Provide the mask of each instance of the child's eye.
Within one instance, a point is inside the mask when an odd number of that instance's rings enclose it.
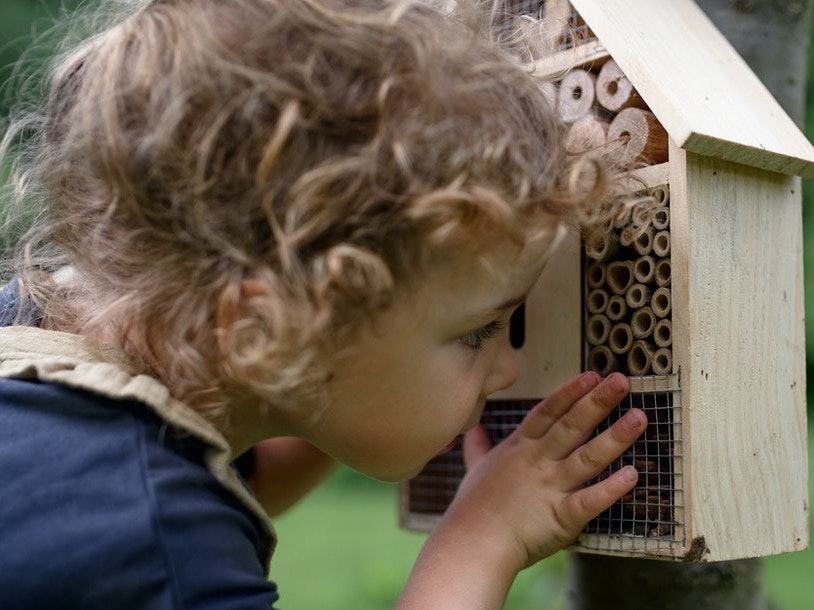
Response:
[[[461,343],[470,348],[478,350],[482,349],[487,341],[494,337],[504,328],[508,325],[508,320],[502,321],[493,321],[486,325],[464,335],[459,340]]]

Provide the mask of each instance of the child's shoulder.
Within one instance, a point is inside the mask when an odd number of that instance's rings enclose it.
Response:
[[[4,419],[0,436],[0,496],[16,500],[0,504],[0,519],[7,531],[0,539],[0,555],[4,569],[0,571],[0,582],[5,600],[31,607],[57,607],[110,608],[127,598],[129,607],[172,608],[174,595],[202,596],[217,581],[227,590],[241,590],[228,581],[231,573],[255,574],[253,586],[267,602],[277,599],[273,585],[267,585],[257,555],[257,534],[250,517],[222,488],[202,463],[203,448],[189,437],[180,437],[136,401],[114,401],[101,395],[65,386],[18,379],[0,379],[0,406]],[[228,548],[220,548],[218,541],[229,541]]]

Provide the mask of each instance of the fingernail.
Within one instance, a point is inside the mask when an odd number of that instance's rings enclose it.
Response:
[[[588,384],[595,387],[601,380],[599,374],[594,371],[585,371],[581,377],[584,383]]]
[[[642,425],[641,417],[639,417],[637,413],[629,411],[623,416],[624,424],[631,429],[639,429]]]
[[[625,466],[621,471],[621,475],[624,480],[628,482],[633,482],[638,480],[638,473],[634,466]]]
[[[621,374],[613,374],[608,378],[613,385],[613,388],[618,391],[627,391],[629,388],[629,382],[627,377]]]

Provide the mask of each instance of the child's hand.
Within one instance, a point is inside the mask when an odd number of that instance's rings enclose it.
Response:
[[[455,517],[479,522],[480,535],[514,541],[519,562],[525,566],[552,554],[575,540],[586,524],[634,487],[638,476],[633,467],[626,467],[599,483],[588,487],[583,487],[629,447],[646,428],[647,418],[641,410],[631,409],[612,427],[596,438],[586,441],[597,427],[628,393],[629,385],[625,376],[616,373],[603,380],[597,374],[588,372],[565,383],[532,410],[513,434],[492,450],[485,431],[480,427],[468,432],[464,445],[464,455],[469,471],[463,482],[454,506]]]
[[[465,438],[464,453],[469,470],[445,516],[429,537],[418,563],[405,594],[418,593],[412,586],[425,579],[424,585],[435,588],[435,601],[445,600],[445,608],[499,608],[517,572],[573,542],[587,523],[634,487],[639,476],[633,467],[625,467],[597,484],[584,486],[627,449],[646,428],[646,416],[641,410],[631,409],[610,428],[595,438],[590,435],[629,391],[627,378],[617,372],[602,380],[598,374],[589,372],[574,378],[556,390],[528,414],[519,428],[493,449],[482,427],[470,431]],[[433,571],[441,577],[432,578]]]

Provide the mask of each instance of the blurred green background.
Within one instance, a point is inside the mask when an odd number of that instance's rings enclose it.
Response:
[[[424,539],[424,535],[400,530],[397,525],[397,487],[368,479],[342,467],[324,485],[277,521],[279,544],[272,566],[272,578],[280,584],[284,609],[346,608],[374,610],[392,607]],[[61,9],[59,0],[0,0],[0,82],[6,82],[21,51],[48,28]],[[765,588],[773,610],[800,610],[814,607],[814,551],[809,551],[766,558],[765,563]],[[561,553],[528,569],[518,577],[506,606],[507,610],[553,610],[561,608],[564,600],[564,580],[567,568],[567,553]],[[814,319],[814,248],[814,182],[804,181],[805,286],[808,297],[806,309],[809,381],[809,422],[814,408]],[[814,133],[814,54],[810,52],[806,132],[810,139]],[[5,115],[14,96],[14,88],[5,86],[0,93],[0,117]],[[79,4],[79,0],[63,0],[62,5],[69,8]],[[811,439],[809,461],[811,470]]]

